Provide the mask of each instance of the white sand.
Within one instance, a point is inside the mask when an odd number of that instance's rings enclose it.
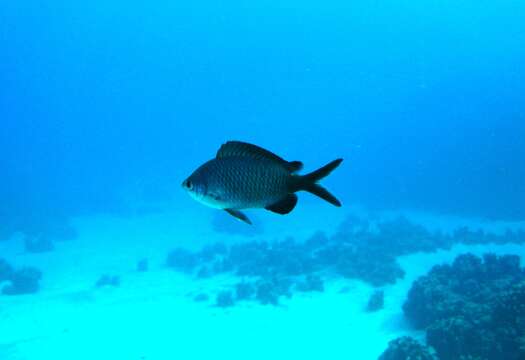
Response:
[[[362,311],[373,289],[359,281],[336,280],[329,282],[324,293],[300,294],[283,301],[279,307],[242,303],[232,308],[222,309],[192,300],[194,294],[211,289],[216,291],[236,280],[228,276],[199,280],[166,269],[163,265],[167,252],[175,246],[196,247],[216,241],[236,242],[254,239],[212,232],[210,224],[211,212],[198,209],[193,213],[172,211],[162,214],[128,218],[97,217],[77,219],[75,223],[80,235],[75,241],[57,243],[55,252],[43,254],[23,254],[21,238],[0,243],[0,254],[17,266],[32,265],[45,270],[39,294],[12,297],[0,296],[0,360],[65,359],[243,359],[346,359],[375,360],[391,339],[404,334],[421,335],[410,330],[403,320],[401,306],[412,281],[426,272],[435,264],[451,260],[459,253],[470,251],[480,254],[487,251],[525,255],[525,247],[516,245],[494,246],[457,246],[450,251],[406,256],[399,260],[408,276],[394,285],[385,287],[385,309],[372,314]],[[265,224],[265,234],[255,238],[280,239],[294,234],[299,240],[320,229],[332,232],[343,217],[342,213],[328,208],[321,218],[312,208],[304,207],[293,216],[275,218],[273,214],[258,216]],[[444,228],[464,224],[475,224],[489,229],[502,230],[510,224],[454,220],[422,214],[411,214],[429,226]],[[122,285],[117,288],[94,289],[94,283],[102,273],[121,275]],[[136,261],[144,257],[149,259],[150,271],[141,274],[135,271]],[[341,288],[347,288],[348,292],[340,293]]]

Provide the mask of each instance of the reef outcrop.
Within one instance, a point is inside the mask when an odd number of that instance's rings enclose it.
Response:
[[[0,287],[2,295],[19,295],[35,293],[39,291],[39,283],[42,277],[42,272],[34,267],[25,267],[18,269],[15,268],[5,260],[0,258]]]
[[[384,291],[382,290],[377,290],[372,293],[372,294],[369,299],[367,304],[366,309],[369,312],[374,312],[380,310],[384,307]]]
[[[100,276],[95,285],[96,288],[113,287],[119,287],[121,283],[121,278],[117,275],[113,275],[105,274],[101,276]]]
[[[377,359],[379,360],[439,360],[430,348],[420,343],[414,339],[410,337],[401,337],[391,341],[388,346],[387,350]]]
[[[452,265],[437,265],[427,274],[414,282],[403,308],[405,315],[416,328],[426,330],[427,344],[433,347],[441,360],[473,359],[490,360],[525,360],[525,271],[520,266],[520,258],[515,255],[497,256],[493,254],[486,254],[481,258],[468,253],[457,257]]]
[[[0,258],[0,284],[4,281],[9,281],[11,278],[14,271],[13,267],[5,260]]]
[[[39,291],[39,283],[42,277],[42,272],[36,268],[30,267],[25,267],[20,269],[19,269],[12,272],[8,280],[9,281],[8,285],[4,286],[2,290],[2,294],[7,295],[17,295],[30,294],[35,293]]]
[[[42,236],[27,236],[24,240],[24,247],[26,252],[31,253],[38,253],[49,252],[54,250],[54,243],[49,237],[40,235]]]
[[[198,251],[191,251],[179,247],[171,251],[166,260],[167,266],[175,270],[201,278],[209,278],[220,274],[231,273],[243,279],[256,290],[249,296],[242,294],[240,300],[254,300],[264,304],[278,304],[281,298],[288,297],[300,292],[324,291],[326,278],[335,278],[358,279],[377,287],[392,284],[405,275],[397,260],[399,256],[420,252],[431,252],[440,249],[447,249],[456,243],[477,244],[510,242],[519,243],[525,242],[525,233],[509,231],[501,235],[497,235],[461,228],[450,234],[431,231],[402,217],[386,221],[371,221],[351,216],[339,228],[332,237],[320,231],[302,242],[289,238],[279,241],[250,241],[229,246],[223,243],[217,243],[206,246]]]

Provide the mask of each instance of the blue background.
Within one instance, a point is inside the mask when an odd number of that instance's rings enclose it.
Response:
[[[220,144],[229,139],[251,141],[288,159],[305,161],[307,171],[338,157],[345,157],[344,165],[326,181],[345,204],[359,204],[373,208],[405,208],[506,219],[525,219],[525,24],[525,3],[521,1],[286,1],[197,1],[191,2],[159,1],[145,2],[103,1],[77,2],[4,1],[0,6],[0,167],[0,214],[8,223],[95,212],[123,212],[123,189],[140,188],[139,197],[147,199],[170,199],[175,206],[198,206],[180,190],[180,183],[196,166],[213,156]],[[319,201],[310,197],[301,201]]]

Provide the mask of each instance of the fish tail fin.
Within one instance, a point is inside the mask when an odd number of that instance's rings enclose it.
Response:
[[[326,189],[319,184],[318,183],[320,180],[326,177],[335,169],[340,165],[343,159],[337,159],[324,166],[308,174],[301,176],[297,176],[297,180],[296,191],[302,190],[307,191],[321,198],[337,207],[341,207],[341,202],[333,195]]]

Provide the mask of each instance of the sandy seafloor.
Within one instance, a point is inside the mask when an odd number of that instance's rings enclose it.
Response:
[[[386,347],[389,340],[406,333],[421,339],[422,333],[412,331],[403,319],[401,306],[413,280],[424,274],[435,264],[449,262],[458,254],[469,251],[479,254],[489,251],[502,254],[513,253],[525,258],[525,247],[517,245],[491,246],[456,246],[451,250],[428,254],[416,254],[401,258],[400,262],[406,273],[405,278],[394,285],[385,287],[385,308],[375,313],[368,313],[363,310],[374,288],[360,281],[337,279],[327,282],[325,293],[296,294],[290,299],[282,299],[282,306],[264,306],[252,302],[240,303],[234,307],[225,309],[212,306],[214,295],[221,287],[238,281],[232,275],[201,280],[169,270],[164,264],[168,251],[177,246],[196,248],[215,241],[238,242],[261,239],[272,240],[293,236],[301,241],[320,229],[332,234],[348,212],[325,208],[320,217],[318,207],[303,206],[300,211],[285,217],[255,213],[265,224],[264,234],[248,237],[214,232],[210,224],[212,212],[169,211],[159,214],[122,217],[103,216],[76,218],[73,223],[80,235],[77,240],[56,243],[54,252],[39,254],[24,254],[21,236],[0,243],[0,255],[16,266],[36,266],[45,272],[38,294],[8,297],[0,295],[0,360],[160,359],[346,359],[375,360]],[[509,227],[524,227],[520,224],[454,218],[411,212],[408,217],[433,229],[451,230],[461,224],[500,232]],[[104,273],[120,275],[122,283],[120,287],[96,289],[94,283]],[[192,295],[207,290],[212,296],[209,304],[193,302]],[[149,272],[136,272],[136,261],[145,257],[149,259]],[[392,213],[380,216],[396,216]]]

